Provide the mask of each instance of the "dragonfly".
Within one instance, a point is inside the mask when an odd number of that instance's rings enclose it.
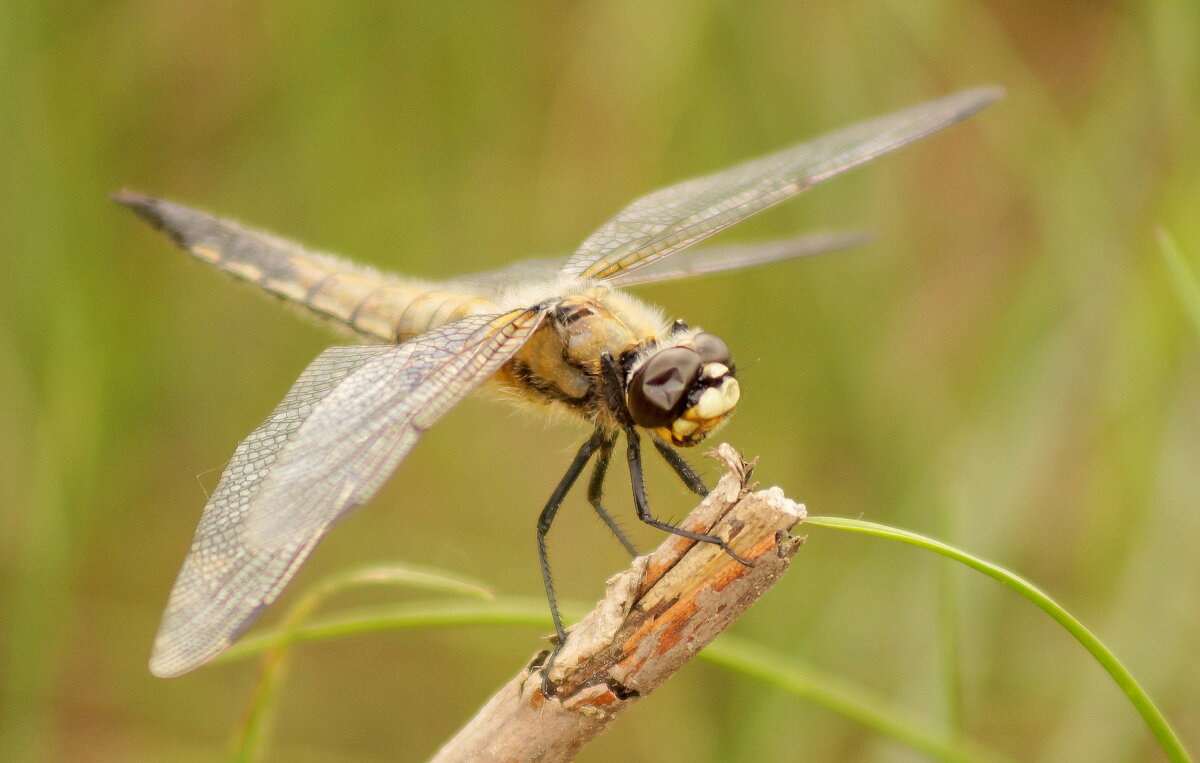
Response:
[[[152,674],[168,678],[193,670],[228,648],[278,596],[333,524],[376,493],[431,426],[467,395],[488,384],[513,402],[582,419],[592,428],[537,518],[535,544],[559,648],[567,639],[550,574],[546,536],[568,492],[592,462],[586,499],[632,556],[638,553],[601,502],[609,459],[623,435],[637,517],[660,530],[719,547],[746,565],[721,537],[686,530],[654,516],[644,490],[641,442],[644,435],[688,489],[705,496],[706,485],[676,449],[697,445],[729,418],[741,396],[731,349],[716,335],[673,321],[621,289],[632,286],[758,265],[848,246],[863,239],[859,234],[824,234],[778,242],[701,248],[668,260],[698,242],[840,173],[957,123],[997,100],[1004,90],[995,86],[971,89],[858,124],[760,158],[655,191],[633,202],[589,236],[570,257],[523,261],[498,270],[436,283],[388,275],[182,205],[124,190],[113,198],[165,233],[192,256],[350,330],[366,343],[327,348],[305,369],[276,408],[236,449],[206,505],[166,606],[149,662]]]

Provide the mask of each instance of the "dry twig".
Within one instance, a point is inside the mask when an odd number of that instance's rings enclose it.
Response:
[[[747,568],[714,546],[671,535],[661,546],[609,581],[605,598],[574,628],[556,661],[550,678],[557,687],[553,698],[542,695],[540,674],[527,668],[496,693],[437,755],[434,761],[529,760],[547,761],[568,760],[639,698],[655,690],[738,617],[783,574],[804,539],[788,535],[788,531],[805,517],[804,507],[786,498],[778,487],[752,493],[747,483],[753,464],[747,464],[731,446],[722,443],[713,454],[728,470],[708,497],[680,525],[688,530],[719,535],[739,554],[754,562]]]

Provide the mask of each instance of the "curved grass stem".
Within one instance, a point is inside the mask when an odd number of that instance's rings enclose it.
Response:
[[[1146,692],[1122,663],[1092,632],[1047,594],[1028,580],[993,563],[974,556],[952,546],[918,534],[866,521],[834,517],[809,516],[806,520],[806,524],[867,534],[896,540],[930,550],[960,562],[1008,586],[1033,603],[1057,622],[1083,646],[1114,680],[1146,723],[1169,760],[1178,762],[1191,761],[1181,741],[1165,717]]]

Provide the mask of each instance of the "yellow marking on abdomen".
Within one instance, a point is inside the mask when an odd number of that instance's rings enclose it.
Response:
[[[289,258],[288,262],[293,272],[293,277],[288,279],[278,278],[265,278],[258,282],[268,290],[280,296],[322,312],[327,312],[315,305],[310,301],[315,286],[330,278],[336,277],[337,274],[324,267],[305,259],[297,258]]]
[[[426,286],[408,286],[396,284],[383,286],[368,294],[357,307],[350,321],[357,330],[395,342],[403,342],[425,331],[466,316],[497,310],[491,301],[471,295],[436,290]]]
[[[197,257],[206,261],[213,263],[219,263],[223,258],[220,252],[208,247],[200,246],[192,246],[189,251]]]
[[[371,293],[381,287],[380,283],[349,273],[331,273],[311,286],[306,295],[304,303],[316,310],[353,324],[352,317],[356,310]]]
[[[437,290],[431,285],[418,282],[387,282],[367,274],[343,270],[337,264],[304,257],[287,257],[285,262],[263,264],[232,258],[213,248],[195,246],[190,249],[194,255],[235,276],[257,284],[275,295],[298,303],[323,316],[342,321],[358,331],[388,342],[402,342],[428,330],[467,316],[500,310],[491,300],[469,294]]]

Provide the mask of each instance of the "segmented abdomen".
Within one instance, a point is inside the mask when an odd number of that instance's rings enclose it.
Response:
[[[296,244],[169,201],[124,191],[114,197],[173,238],[192,255],[273,294],[306,307],[318,315],[344,324],[362,334],[389,342],[403,342],[427,330],[473,314],[502,312],[492,301],[476,294],[440,289],[434,284],[384,275],[325,254],[309,251]]]
[[[356,272],[331,269],[328,264],[315,260],[292,257],[289,262],[292,278],[280,277],[251,279],[267,290],[307,307],[319,315],[345,323],[360,333],[389,342],[403,342],[428,330],[470,315],[498,311],[493,302],[475,295],[442,290],[431,284],[376,278]],[[237,272],[245,267],[238,263],[217,263],[228,272],[248,277]]]
[[[359,331],[396,342],[403,342],[426,331],[470,315],[496,312],[492,301],[471,295],[397,285],[383,285],[373,290],[357,303],[346,320]]]

